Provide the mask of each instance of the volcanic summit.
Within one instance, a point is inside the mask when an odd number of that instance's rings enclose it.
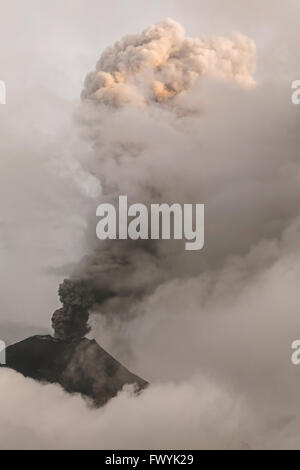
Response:
[[[79,393],[90,399],[95,406],[101,406],[116,395],[126,384],[133,384],[137,393],[146,387],[148,383],[131,372],[102,348],[98,344],[95,340],[89,340],[85,336],[89,330],[88,324],[89,314],[88,309],[93,303],[93,296],[87,289],[85,283],[81,282],[75,284],[67,280],[60,287],[59,292],[63,307],[55,312],[52,318],[52,325],[54,329],[54,336],[47,335],[41,336],[33,336],[6,348],[6,366],[13,369],[27,377],[43,382],[60,384],[68,393]]]

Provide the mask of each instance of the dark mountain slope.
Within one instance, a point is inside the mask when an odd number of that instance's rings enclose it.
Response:
[[[46,336],[34,336],[6,348],[6,366],[13,369],[27,377],[51,383],[59,383],[68,393],[80,393],[92,399],[96,406],[101,406],[114,396],[127,384],[136,384],[137,392],[148,386],[147,382],[132,373],[100,347],[96,341],[83,338],[79,339],[59,340],[48,335]]]

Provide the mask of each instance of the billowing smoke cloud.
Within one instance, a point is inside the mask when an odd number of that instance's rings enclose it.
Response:
[[[83,281],[73,282],[66,280],[59,286],[59,297],[63,306],[62,308],[54,312],[52,319],[52,325],[57,339],[72,338],[80,338],[86,335],[90,330],[87,323],[88,323],[89,315],[88,309],[92,307],[95,301],[94,297],[91,291],[90,285]]]
[[[91,211],[83,250],[76,244],[74,252],[89,254],[73,271],[72,282],[87,280],[98,300],[91,311],[98,313],[125,313],[126,323],[121,315],[96,315],[93,330],[102,346],[154,385],[137,398],[125,393],[100,410],[88,410],[78,397],[69,397],[55,387],[44,387],[7,371],[1,372],[1,448],[31,447],[144,448],[241,448],[299,448],[299,369],[290,363],[291,342],[299,337],[299,217],[300,210],[299,107],[290,105],[290,83],[297,77],[297,48],[299,4],[291,0],[291,9],[285,9],[281,2],[264,0],[238,3],[217,1],[199,2],[187,1],[187,13],[177,11],[179,19],[185,17],[187,27],[218,31],[238,28],[254,35],[258,49],[258,69],[255,86],[207,73],[197,79],[191,87],[166,100],[155,99],[148,70],[140,82],[130,74],[130,86],[143,97],[142,102],[134,99],[116,100],[109,105],[91,97],[84,99],[78,116],[88,143],[93,142],[93,150],[84,159],[83,172],[77,172],[76,186],[81,182],[85,194],[91,180],[101,182],[102,196],[83,202],[69,193],[67,184],[56,186],[54,179],[40,178],[38,158],[31,167],[23,154],[23,139],[18,184],[26,184],[22,197],[38,184],[36,191],[21,207],[22,213],[13,212],[13,219],[21,219],[23,240],[33,240],[29,258],[22,257],[27,250],[17,237],[14,245],[1,245],[3,254],[16,260],[11,278],[3,271],[4,288],[11,294],[4,304],[3,312],[31,315],[24,307],[39,298],[38,310],[48,315],[46,288],[32,279],[28,266],[32,260],[42,260],[44,265],[55,264],[74,261],[68,244],[79,234],[81,225],[72,224],[72,212],[82,215],[88,203]],[[102,201],[115,200],[120,193],[128,194],[132,201],[206,202],[206,242],[204,251],[190,254],[181,249],[180,243],[134,246],[128,243],[124,252],[121,243],[101,244],[95,237],[95,207]],[[60,245],[58,253],[41,244],[41,227],[48,227],[44,221],[45,201],[39,197],[46,189],[67,205],[57,224],[67,230],[58,232],[55,223],[48,239]],[[11,144],[6,166],[1,166],[3,201],[12,200],[14,205],[2,207],[2,214],[18,205],[15,180],[6,177],[15,148]],[[99,18],[84,7],[87,29],[93,28],[92,38],[106,36],[99,28]],[[43,217],[37,230],[25,209],[35,206],[37,200]],[[105,10],[111,32],[117,38],[118,20]],[[62,16],[62,5],[59,1],[54,19],[69,18],[69,10]],[[15,277],[20,270],[18,293],[25,288],[30,294],[15,295]],[[14,225],[8,225],[5,241],[11,242]],[[137,22],[136,3],[126,5]],[[206,373],[210,380],[195,380],[193,376]],[[103,2],[96,1],[98,12],[103,15]],[[77,158],[80,151],[76,143],[71,150]],[[33,154],[45,156],[44,145]],[[66,51],[73,51],[73,33]],[[65,29],[61,27],[61,42],[65,41]],[[57,46],[47,57],[56,57]],[[22,113],[21,129],[28,116]],[[91,175],[83,184],[81,175]],[[160,1],[154,17],[163,7]],[[211,9],[206,17],[203,8]],[[22,299],[20,307],[15,298]]]
[[[254,42],[241,34],[237,34],[231,38],[186,38],[182,27],[171,19],[148,28],[140,35],[126,37],[104,51],[94,71],[86,77],[79,117],[84,134],[94,142],[94,151],[86,170],[98,178],[102,187],[102,200],[114,202],[119,194],[126,194],[131,201],[142,202],[148,205],[154,202],[201,202],[201,187],[192,188],[189,179],[191,169],[184,170],[183,166],[202,158],[192,151],[189,162],[185,151],[180,155],[178,151],[186,141],[190,147],[195,145],[189,120],[201,125],[205,102],[188,103],[188,95],[201,80],[208,79],[227,82],[245,87],[254,85],[253,75],[256,59]],[[178,272],[178,266],[182,263],[178,259],[183,248],[180,244],[163,244],[155,242],[141,242],[117,241],[101,243],[95,239],[95,217],[90,222],[89,254],[76,268],[73,274],[75,293],[80,279],[89,285],[101,313],[128,315],[134,314],[140,301],[157,286],[170,278],[187,274]],[[68,309],[64,308],[55,314],[54,326],[60,321],[61,329],[63,315]],[[72,289],[72,284],[69,279],[67,288]]]
[[[145,106],[153,102],[166,102],[195,85],[199,78],[207,75],[236,80],[240,84],[248,86],[253,85],[254,81],[252,75],[255,68],[255,42],[238,33],[231,39],[219,37],[215,38],[186,38],[182,26],[169,18],[168,20],[152,26],[139,35],[128,36],[119,41],[105,51],[97,64],[95,72],[90,73],[87,77],[82,95],[83,100],[92,100],[100,104],[117,107],[130,103]]]

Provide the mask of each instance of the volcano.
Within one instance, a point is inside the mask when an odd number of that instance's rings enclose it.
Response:
[[[6,367],[13,369],[27,377],[43,382],[60,384],[68,393],[79,393],[88,398],[96,406],[101,406],[116,395],[126,384],[133,384],[137,394],[148,385],[146,381],[135,375],[98,345],[97,341],[84,338],[75,338],[62,340],[48,335],[44,336],[33,336],[6,348]]]

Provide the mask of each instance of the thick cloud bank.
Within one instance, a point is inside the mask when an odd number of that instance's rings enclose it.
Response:
[[[78,396],[69,396],[56,386],[39,384],[10,371],[0,371],[0,380],[2,395],[0,408],[1,414],[0,436],[1,440],[1,448],[42,449],[104,449],[111,448],[122,449],[201,448],[242,448],[247,444],[241,439],[249,436],[251,423],[247,412],[235,398],[226,390],[218,388],[212,381],[196,378],[190,383],[155,385],[137,398],[129,389],[122,392],[106,406],[99,410],[88,409],[83,400]],[[241,418],[248,423],[246,427],[242,424]]]

